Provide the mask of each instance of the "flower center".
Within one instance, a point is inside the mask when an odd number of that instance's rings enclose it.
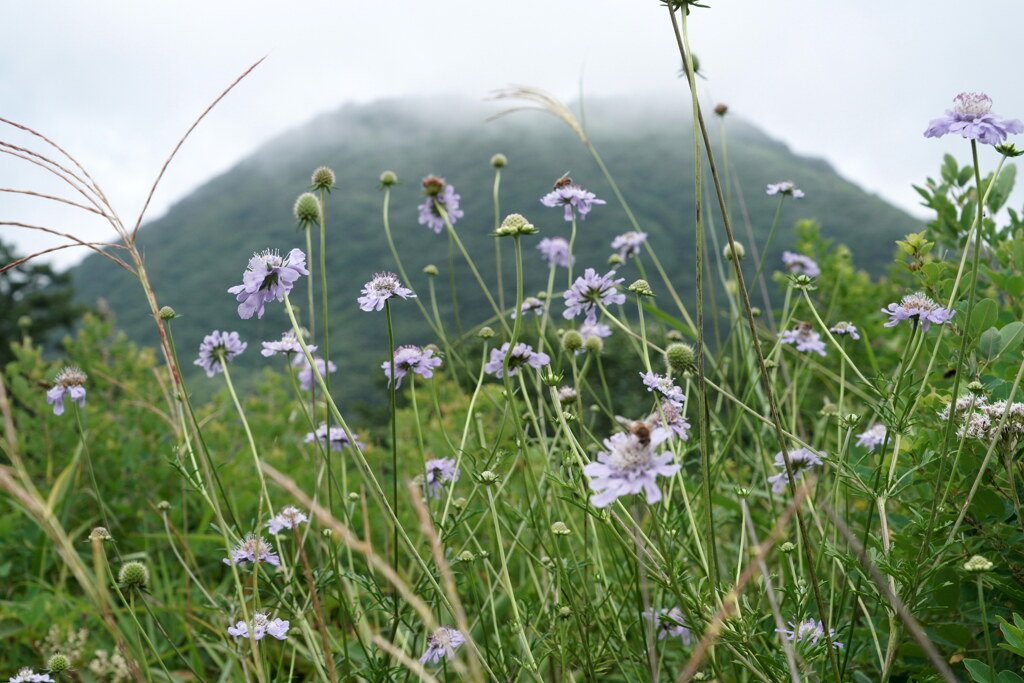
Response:
[[[627,436],[612,447],[609,459],[609,465],[621,471],[634,469],[646,466],[650,461],[650,446],[644,446],[635,436]]]
[[[927,312],[931,312],[937,308],[937,304],[932,300],[920,292],[914,294],[905,296],[901,302],[904,308],[909,309],[915,309]]]
[[[990,113],[992,106],[992,101],[990,97],[983,93],[968,93],[964,92],[956,96],[953,109],[956,113],[968,116],[978,117],[986,115]]]

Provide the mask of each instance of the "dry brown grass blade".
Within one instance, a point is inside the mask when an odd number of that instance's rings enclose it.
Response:
[[[131,234],[131,240],[134,241],[141,226],[142,221],[154,194],[168,167],[184,143],[193,131],[212,109],[262,62],[267,58],[262,57],[250,66],[209,105],[189,128],[176,145],[164,163],[148,194],[143,207],[139,214]]]
[[[80,246],[85,246],[91,249],[97,253],[111,260],[116,264],[134,274],[135,271],[123,261],[104,251],[101,247],[126,250],[125,246],[112,243],[87,243],[69,233],[62,232],[55,229],[12,221],[0,221],[0,225],[6,225],[45,232],[71,240]]]
[[[99,247],[106,246],[110,246],[106,243],[98,242],[86,243],[88,242],[77,242],[73,244],[67,244],[61,245],[37,252],[25,257],[16,260],[0,268],[0,274],[10,269],[18,266],[30,260],[46,254],[61,250],[68,248],[83,246],[91,248],[96,251],[99,251]],[[135,272],[126,266],[125,266],[131,272]]]
[[[111,207],[95,183],[90,184],[69,169],[57,162],[32,150],[0,140],[0,152],[9,154],[38,166],[57,176],[72,187],[95,207],[99,210],[100,204],[97,199],[110,210]]]
[[[489,99],[496,100],[524,100],[533,104],[535,106],[522,106],[510,108],[488,118],[488,122],[517,111],[531,110],[544,111],[553,115],[560,119],[576,133],[584,144],[589,145],[589,141],[581,125],[572,112],[566,105],[552,95],[538,88],[528,86],[514,85],[507,88],[495,91]]]
[[[13,127],[21,130],[41,139],[62,154],[75,165],[92,184],[90,187],[99,196],[105,200],[105,198],[96,183],[82,165],[69,153],[56,143],[46,136],[31,128],[22,124],[17,123],[0,116],[0,122],[5,123]],[[58,163],[50,161],[56,165],[62,168]]]
[[[0,188],[0,192],[20,194],[46,199],[69,205],[98,215],[108,219],[111,219],[107,214],[100,210],[92,207],[77,203],[64,198],[28,190],[21,190],[10,188]]]

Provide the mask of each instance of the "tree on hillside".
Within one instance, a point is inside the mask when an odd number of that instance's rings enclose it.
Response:
[[[52,332],[60,328],[69,329],[85,308],[75,303],[70,273],[56,273],[50,265],[28,262],[0,272],[0,368],[12,359],[11,344],[27,334],[38,340],[46,340]],[[0,242],[0,267],[10,264],[21,258],[10,245]]]

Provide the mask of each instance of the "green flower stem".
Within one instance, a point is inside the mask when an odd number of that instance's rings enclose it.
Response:
[[[505,309],[501,241],[501,236],[494,236],[495,254],[495,259],[499,307],[503,312]],[[499,193],[501,174],[501,168],[496,166],[493,186],[494,230],[497,231],[501,223]]]
[[[598,307],[615,325],[624,331],[627,335],[633,339],[641,342],[645,354],[648,347],[652,349],[660,354],[664,354],[664,350],[651,342],[647,341],[644,337],[636,333],[621,321],[603,304],[599,302]]]
[[[766,280],[763,274],[763,269],[778,225],[786,195],[782,194],[779,201],[770,230],[763,247],[760,251],[758,263],[755,273],[751,281],[754,286],[759,286],[761,290],[767,319],[773,323],[774,318],[772,311]],[[756,249],[752,241],[752,247]]]
[[[568,281],[567,288],[571,288],[573,281],[573,267],[574,261],[573,256],[573,252],[577,231],[577,216],[575,207],[571,207],[571,229],[570,238],[568,243],[567,270],[567,279]]]
[[[687,310],[667,275],[655,251],[648,241],[644,241],[644,247],[667,289],[670,295],[683,317],[684,322],[690,327],[692,337],[696,335],[696,325]],[[637,230],[640,228],[634,224]]]
[[[449,281],[452,305],[452,313],[455,324],[457,337],[461,338],[464,336],[459,309],[457,297],[457,290],[454,269],[454,243],[453,232],[448,232],[448,265]]]
[[[981,613],[982,628],[986,650],[988,666],[994,672],[996,671],[994,663],[994,652],[991,639],[987,609],[984,593],[983,580],[983,575],[979,572],[976,577],[978,600]]]
[[[94,495],[104,526],[109,530],[113,531],[104,501],[99,489],[88,446],[87,434],[84,427],[80,409],[78,404],[72,400],[71,402],[77,425],[82,450],[92,486]],[[114,547],[119,560],[122,559],[115,543]]]
[[[389,396],[391,440],[392,488],[392,504],[396,518],[393,541],[392,562],[392,568],[397,575],[399,567],[399,530],[400,524],[396,521],[400,510],[399,503],[399,482],[397,446],[397,415],[393,325],[390,308],[390,301],[385,299],[385,315],[387,326],[390,369]],[[396,591],[393,596],[393,633],[397,634],[399,615],[398,595]]]
[[[806,289],[801,289],[801,292],[811,312],[822,331],[832,344],[839,352],[842,358],[848,363],[855,373],[860,381],[870,387],[873,386],[865,376],[860,371],[847,354],[844,348],[835,338],[830,331],[828,327],[821,318],[812,302]]]
[[[308,326],[311,338],[315,338],[314,291],[314,285],[312,277],[312,270],[307,284],[308,306],[307,318]],[[311,228],[306,224],[305,229],[306,253],[308,257],[308,264],[312,269],[312,262],[313,258],[312,245]]]
[[[325,661],[331,683],[336,683],[337,679],[333,658],[327,637],[327,625],[324,619],[309,563],[305,553],[301,536],[296,524],[292,529],[298,552],[303,569],[309,593],[321,638]]]
[[[242,406],[239,400],[231,379],[227,360],[221,356],[219,360],[228,389],[244,428],[247,438],[260,484],[262,497],[261,507],[265,502],[269,516],[275,515],[267,489],[256,444]],[[262,520],[262,510],[258,508],[257,520]],[[297,337],[302,335],[297,329]]]

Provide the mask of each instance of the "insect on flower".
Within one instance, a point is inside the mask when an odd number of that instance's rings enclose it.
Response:
[[[656,424],[657,414],[655,413],[646,420],[632,420],[616,415],[615,420],[631,434],[636,437],[641,446],[646,447],[651,443],[651,431],[655,428]]]

